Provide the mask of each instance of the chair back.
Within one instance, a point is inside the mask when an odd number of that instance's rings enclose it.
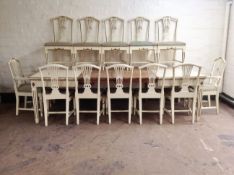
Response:
[[[40,67],[39,68],[40,73],[41,77],[43,92],[43,96],[50,96],[50,97],[55,99],[59,99],[60,97],[65,95],[68,99],[69,95],[68,82],[68,67],[62,65],[56,64],[47,64],[47,65]],[[65,85],[65,91],[64,93],[64,89],[60,88],[60,83],[64,83]]]
[[[199,84],[199,78],[201,70],[201,67],[193,64],[182,64],[175,66],[172,68],[173,78],[173,84],[172,89],[174,92],[176,87],[180,87],[180,91],[178,92],[190,92],[189,89],[191,87],[195,89],[195,91],[196,91]],[[182,77],[181,79],[178,77]],[[194,80],[195,78],[195,82]],[[179,83],[176,83],[177,82]]]
[[[18,91],[18,87],[26,82],[25,81],[24,79],[23,81],[24,75],[25,74],[23,74],[20,62],[18,59],[12,58],[8,63],[10,70],[13,81],[14,86],[14,90],[17,91]]]
[[[123,42],[124,40],[124,20],[118,17],[111,17],[109,18],[104,20],[104,25],[105,37],[105,41],[108,42]]]
[[[73,19],[69,17],[65,16],[57,16],[59,17],[52,18],[51,21],[53,25],[54,42],[72,42],[72,33],[73,23]]]
[[[221,80],[223,77],[224,72],[225,70],[226,62],[223,58],[219,57],[220,58],[215,59],[213,64],[211,73],[211,77],[217,77],[215,78],[210,78],[209,82],[211,85],[220,86],[221,84]]]
[[[130,41],[149,41],[149,34],[150,20],[143,17],[138,17],[136,18],[128,21],[128,22],[130,33]]]
[[[155,22],[155,30],[156,42],[171,41],[176,41],[177,29],[177,24],[178,20],[177,19],[170,16],[165,16],[160,19],[156,21]]]
[[[74,66],[73,69],[75,77],[75,93],[79,93],[86,96],[88,99],[89,95],[96,94],[100,96],[100,78],[101,68],[98,66],[91,64],[81,64]]]
[[[159,93],[155,90],[160,90],[159,94],[160,93],[164,92],[164,83],[166,70],[167,66],[155,63],[148,63],[150,64],[146,64],[139,67],[140,74],[139,81],[139,94],[145,93],[143,94],[150,94],[155,95]],[[160,86],[157,86],[157,80],[159,77],[163,80],[161,85]],[[145,80],[145,77],[148,77],[148,80]],[[147,86],[142,86],[145,85]]]
[[[108,94],[116,94],[120,95],[119,97],[121,98],[121,95],[126,94],[131,94],[132,90],[132,84],[133,68],[135,67],[124,64],[114,64],[107,67],[106,66],[107,82],[107,88]]]
[[[99,30],[100,22],[99,20],[93,17],[89,17],[90,16],[86,17],[83,18],[79,19],[78,18],[78,22],[80,29],[80,34],[81,42],[85,42],[83,43],[89,42],[98,43],[99,34]]]

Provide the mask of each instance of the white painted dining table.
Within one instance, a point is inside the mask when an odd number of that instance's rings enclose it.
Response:
[[[35,122],[37,125],[39,122],[39,117],[38,96],[38,89],[42,89],[42,84],[40,72],[38,71],[30,76],[29,78],[31,82],[33,101],[34,112]],[[167,67],[164,82],[164,87],[167,88],[172,87],[173,83],[173,74],[172,67]],[[133,72],[132,80],[133,82],[133,86],[134,88],[138,88],[139,80],[139,76],[140,72],[138,68],[135,68]],[[68,80],[69,88],[75,88],[75,81],[74,74],[73,70],[68,70]],[[107,78],[106,71],[102,69],[101,74],[101,85],[102,89],[107,87]],[[61,72],[59,72],[60,77],[59,82],[59,87],[65,87],[66,85],[65,81],[66,73],[65,71],[61,70]],[[179,70],[179,72],[175,74],[175,85],[179,84],[183,77],[181,72]],[[162,75],[159,74],[157,78],[156,83],[159,87],[162,83],[163,79],[163,75],[161,74]],[[200,74],[199,78],[199,82],[202,83],[203,81],[207,76],[206,74]],[[196,81],[196,72],[191,72],[191,81],[197,82]],[[148,75],[147,71],[143,72],[142,73],[142,78],[144,79],[148,79]],[[93,72],[95,73],[92,74],[92,78],[97,78],[98,73]],[[48,77],[48,82],[44,85],[49,87],[50,81]],[[114,72],[110,74],[110,78],[114,78]],[[46,81],[46,76],[45,79]]]

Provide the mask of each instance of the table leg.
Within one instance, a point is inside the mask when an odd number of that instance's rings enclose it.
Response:
[[[37,87],[36,87],[34,82],[31,82],[32,94],[33,103],[34,113],[35,123],[38,124],[39,122],[39,117],[38,112],[39,114],[38,103],[38,96]]]

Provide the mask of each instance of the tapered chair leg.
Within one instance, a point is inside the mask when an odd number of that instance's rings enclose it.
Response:
[[[99,125],[100,117],[100,99],[97,99],[97,125]]]
[[[20,96],[16,95],[16,116],[20,115],[19,114],[19,97]]]
[[[196,98],[193,98],[192,112],[192,124],[194,124],[195,119],[196,105]]]
[[[48,113],[47,104],[48,104],[46,100],[44,100],[44,115],[45,125],[47,128],[48,124]]]
[[[66,99],[66,123],[67,127],[69,123],[69,101],[70,100]]]
[[[80,115],[79,108],[79,99],[75,97],[76,99],[76,122],[78,126],[80,122],[80,120],[79,113]]]
[[[128,124],[131,124],[131,120],[132,110],[132,100],[133,99],[129,98],[129,105],[128,118]]]
[[[110,125],[111,123],[111,100],[112,99],[108,98],[108,121]]]
[[[217,93],[215,97],[216,99],[216,113],[219,114],[219,93]]]
[[[175,122],[174,110],[175,106],[174,105],[174,100],[176,99],[172,98],[171,99],[171,112],[172,124],[176,123]]]
[[[160,121],[159,119],[160,126],[163,122],[163,117],[164,103],[164,97],[161,97],[160,100]]]
[[[139,122],[141,126],[142,123],[142,98],[139,98]]]

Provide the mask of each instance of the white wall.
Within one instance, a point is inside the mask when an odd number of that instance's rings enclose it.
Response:
[[[224,76],[224,79],[223,92],[230,96],[234,98],[234,82],[233,84],[234,76],[234,31],[234,4],[232,4],[230,19],[229,33],[227,49],[226,62],[227,60],[226,68]]]
[[[178,35],[178,40],[185,41],[187,44],[186,61],[198,64],[209,70],[211,67],[211,61],[215,58],[221,56],[221,46],[222,42],[225,7],[226,0],[138,0],[65,0],[0,0],[0,87],[0,91],[12,91],[12,84],[7,62],[12,57],[16,57],[20,59],[26,73],[30,73],[36,70],[38,66],[42,65],[45,59],[44,58],[43,43],[53,40],[51,26],[49,19],[56,16],[61,15],[69,16],[75,19],[86,16],[94,16],[101,19],[111,16],[118,16],[127,20],[139,16],[147,17],[153,21],[160,17],[167,15],[173,16],[179,18]],[[151,40],[153,41],[154,37],[153,33],[154,27],[153,22],[151,25]]]

